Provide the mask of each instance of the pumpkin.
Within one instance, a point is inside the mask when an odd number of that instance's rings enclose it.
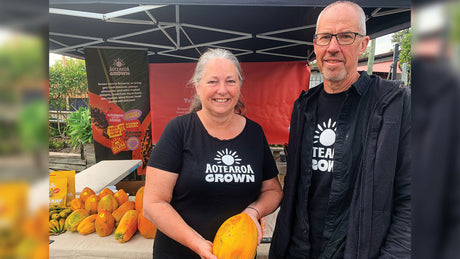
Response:
[[[74,211],[80,209],[84,209],[85,207],[83,202],[80,198],[77,198],[73,199],[70,203],[71,210]]]
[[[135,209],[139,212],[141,212],[143,208],[143,200],[144,190],[144,186],[141,186],[136,193],[135,200]]]
[[[64,225],[66,230],[73,232],[77,231],[77,228],[80,223],[81,222],[87,217],[90,215],[89,212],[84,209],[80,209],[73,211],[66,219]]]
[[[103,198],[104,196],[109,195],[109,194],[113,196],[114,194],[112,190],[108,188],[105,188],[98,194],[99,200]]]
[[[129,198],[128,197],[127,193],[122,189],[121,189],[113,195],[117,201],[119,205],[119,206],[128,201]]]
[[[134,235],[137,230],[137,226],[138,216],[139,212],[136,210],[130,210],[125,213],[115,231],[115,239],[122,243],[129,241],[133,235]]]
[[[113,216],[117,225],[126,212],[130,210],[134,210],[135,208],[135,202],[131,201],[127,201],[120,206],[114,211],[112,213]]]
[[[140,212],[138,216],[138,229],[141,235],[145,238],[150,239],[155,238],[156,232],[156,226],[150,221],[146,218],[144,217],[142,212]]]
[[[112,196],[114,195],[106,195],[99,200],[97,207],[97,211],[98,213],[103,209],[105,209],[111,213],[117,209],[118,208],[118,204],[117,200]]]
[[[90,196],[89,196],[85,202],[85,210],[87,210],[91,215],[93,214],[97,214],[97,208],[99,200],[98,196],[94,194]]]
[[[94,214],[87,217],[82,221],[80,223],[77,228],[77,230],[80,234],[85,235],[95,232],[95,221],[98,215],[96,214]]]
[[[215,236],[213,243],[213,254],[219,259],[230,259],[234,258],[247,259],[253,259],[255,256],[257,248],[257,229],[255,224],[249,215],[245,213],[240,213],[233,216],[226,220],[219,228]]]
[[[87,187],[85,187],[81,192],[79,197],[83,202],[84,204],[89,196],[90,198],[90,196],[95,194],[95,193],[91,188]]]
[[[95,229],[98,235],[102,237],[112,234],[114,227],[115,221],[111,213],[106,210],[101,210],[97,215],[95,222]]]

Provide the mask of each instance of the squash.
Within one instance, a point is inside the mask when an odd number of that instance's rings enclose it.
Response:
[[[139,212],[136,210],[128,210],[122,218],[118,226],[115,231],[115,239],[122,243],[129,241],[134,234],[135,234],[137,230],[137,226],[138,216]]]
[[[117,225],[118,225],[121,219],[127,211],[136,209],[135,208],[135,202],[131,201],[127,201],[120,206],[114,211],[112,213],[113,216]]]
[[[138,229],[141,235],[145,238],[150,239],[155,238],[156,234],[156,226],[150,221],[146,218],[144,217],[142,212],[140,212],[138,216]]]
[[[91,188],[87,187],[85,187],[81,192],[79,197],[83,202],[84,204],[89,196],[90,198],[90,196],[95,194],[95,193]]]
[[[79,209],[83,209],[85,208],[84,205],[83,201],[79,198],[74,198],[76,199],[73,199],[70,203],[71,210],[74,211]]]
[[[97,206],[97,210],[98,214],[102,209],[105,209],[111,213],[117,209],[118,208],[118,204],[117,200],[113,197],[113,195],[108,194],[100,199]]]
[[[87,217],[78,225],[77,230],[80,234],[85,235],[95,232],[95,221],[98,215],[96,214],[94,214]]]
[[[120,207],[123,203],[124,203],[128,201],[129,198],[128,197],[127,193],[122,189],[121,189],[113,195],[117,201]]]
[[[112,190],[108,188],[105,188],[98,194],[99,200],[103,198],[105,196],[109,194],[112,195],[114,194]]]
[[[143,200],[144,190],[144,186],[141,186],[136,193],[135,200],[135,209],[139,212],[141,212],[143,208]]]
[[[64,225],[66,230],[73,232],[77,231],[77,228],[80,223],[81,222],[87,217],[90,215],[89,212],[84,209],[80,209],[73,211],[66,219]]]
[[[232,259],[236,258],[245,259],[254,259],[257,249],[257,229],[255,224],[249,215],[245,213],[240,213],[233,216],[226,220],[220,227],[217,232],[213,242],[213,254],[217,256],[218,259]]]
[[[97,207],[99,200],[98,196],[94,194],[90,196],[89,196],[85,202],[85,210],[87,210],[91,215],[93,214],[97,214]]]
[[[101,210],[97,215],[95,222],[95,229],[98,235],[102,237],[112,234],[114,227],[115,220],[114,219],[111,213],[106,210]]]

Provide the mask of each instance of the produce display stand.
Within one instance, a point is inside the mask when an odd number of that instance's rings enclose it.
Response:
[[[103,160],[88,168],[76,174],[75,179],[75,186],[76,194],[79,195],[81,191],[84,187],[88,187],[97,193],[98,193],[104,188],[108,186],[114,185],[120,181],[136,169],[142,164],[142,160]]]
[[[120,258],[139,259],[151,259],[152,255],[154,239],[145,239],[138,231],[128,242],[120,243],[115,239],[113,234],[105,237],[98,236],[97,233],[92,233],[84,236],[76,232],[66,232],[58,236],[50,236],[50,240],[55,240],[49,246],[49,258],[62,259],[60,258],[73,259],[101,259],[105,258],[110,259]],[[268,258],[268,253],[270,244],[268,243],[258,245],[257,255],[256,259],[263,259]]]
[[[84,259],[100,259],[105,258],[109,259],[124,258],[136,258],[140,259],[147,258],[152,258],[154,239],[146,239],[137,231],[128,242],[120,243],[115,239],[114,234],[104,237],[100,237],[96,232],[86,235],[82,235],[77,232],[70,232],[68,231],[59,235],[49,237],[50,242],[49,247],[49,258]],[[142,164],[142,160],[104,160],[76,174],[75,179],[76,194],[78,196],[84,187],[89,187],[98,193],[104,188],[116,184]],[[265,218],[265,237],[271,237],[273,230],[276,217],[278,210]],[[270,243],[262,243],[258,246],[256,259],[263,259],[268,258]],[[129,200],[133,201],[135,197],[129,195]]]
[[[49,246],[49,258],[64,258],[68,259],[73,258],[77,259],[104,258],[136,258],[140,259],[147,258],[152,258],[153,245],[154,239],[146,239],[138,232],[127,242],[123,243],[119,243],[115,238],[113,234],[105,237],[101,237],[95,232],[84,236],[76,232],[70,232],[68,231],[58,236],[50,236],[50,240],[55,240]]]

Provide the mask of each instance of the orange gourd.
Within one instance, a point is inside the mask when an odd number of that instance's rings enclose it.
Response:
[[[119,205],[119,206],[128,201],[129,198],[128,197],[127,193],[122,189],[121,189],[113,195],[117,201]]]
[[[95,193],[91,188],[87,187],[85,187],[81,192],[79,198],[80,196],[80,198],[83,202],[84,204],[89,196],[90,198],[90,196],[95,194]]]
[[[220,227],[217,232],[213,242],[213,254],[219,259],[232,259],[236,258],[245,259],[253,259],[255,256],[257,248],[257,229],[255,224],[251,217],[245,213],[240,213],[233,216],[226,220]]]
[[[142,212],[140,212],[138,216],[138,229],[141,235],[145,238],[150,239],[155,238],[156,232],[156,226],[150,221],[146,218],[144,217]]]
[[[129,241],[134,234],[135,234],[137,230],[137,226],[138,216],[139,212],[136,210],[128,210],[122,218],[118,226],[115,231],[115,239],[122,243]]]
[[[117,225],[118,225],[121,219],[127,211],[136,209],[135,208],[135,202],[131,201],[127,201],[117,208],[112,214],[115,220],[116,224]]]
[[[141,186],[136,193],[135,200],[135,209],[139,212],[141,212],[143,208],[143,200],[144,190],[144,186]]]
[[[87,217],[78,225],[77,230],[80,234],[85,235],[95,232],[95,221],[98,215],[96,214],[94,214]]]
[[[99,200],[103,198],[105,196],[109,194],[112,195],[114,194],[112,190],[108,188],[105,188],[99,193],[98,198],[99,196]]]
[[[66,219],[64,225],[65,229],[69,231],[73,232],[77,231],[77,228],[80,223],[87,217],[90,215],[89,212],[84,209],[80,209],[73,211]]]
[[[115,221],[111,213],[105,210],[101,210],[97,215],[95,222],[95,229],[98,235],[102,237],[112,234],[114,227]]]
[[[89,196],[85,202],[85,210],[87,210],[91,215],[93,214],[97,214],[97,207],[99,200],[98,196],[94,194],[90,196]]]
[[[98,214],[102,209],[105,209],[111,213],[117,209],[118,207],[118,203],[116,199],[111,195],[109,194],[100,199],[97,206],[97,210]]]
[[[85,208],[84,205],[83,201],[79,198],[74,198],[76,199],[73,199],[70,203],[71,210],[74,211],[79,209],[83,209]]]

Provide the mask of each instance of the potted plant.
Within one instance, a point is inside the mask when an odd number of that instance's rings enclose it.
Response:
[[[70,137],[69,143],[75,148],[80,147],[81,159],[85,159],[85,153],[83,147],[85,143],[92,143],[93,139],[91,123],[91,117],[89,108],[80,107],[78,110],[70,114],[67,119],[67,128],[66,126],[67,133]]]

